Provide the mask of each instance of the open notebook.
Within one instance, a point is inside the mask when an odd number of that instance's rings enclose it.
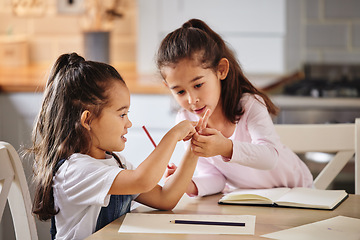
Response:
[[[333,210],[344,200],[349,196],[344,190],[323,190],[308,188],[273,188],[271,189],[259,189],[237,190],[224,195],[219,201],[220,204],[250,205],[278,206],[285,207],[311,208],[316,209],[322,209]]]

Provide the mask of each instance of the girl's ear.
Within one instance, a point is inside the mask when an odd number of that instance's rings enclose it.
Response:
[[[91,130],[90,123],[90,113],[91,115],[90,111],[86,110],[81,114],[81,125],[86,129],[90,131]]]
[[[228,59],[224,58],[223,58],[219,61],[217,73],[220,80],[224,80],[227,76],[229,69],[229,63]]]

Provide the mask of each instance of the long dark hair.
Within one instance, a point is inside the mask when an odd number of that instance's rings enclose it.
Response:
[[[27,151],[35,155],[35,160],[33,166],[34,176],[34,180],[36,188],[33,206],[33,212],[41,220],[46,220],[50,218],[58,212],[54,206],[54,200],[52,192],[53,177],[56,164],[62,159],[67,159],[72,153],[87,153],[91,145],[89,132],[81,125],[81,115],[84,110],[90,110],[92,119],[98,117],[101,113],[102,109],[108,102],[108,96],[107,91],[111,86],[114,81],[119,81],[125,84],[121,76],[112,66],[99,62],[85,61],[85,59],[75,53],[61,55],[56,61],[52,68],[47,81],[41,109],[34,127],[32,135],[32,147]]]
[[[244,74],[233,52],[227,45],[220,35],[215,32],[203,21],[196,19],[191,19],[182,25],[182,27],[168,34],[161,42],[157,55],[157,66],[161,73],[163,67],[175,64],[184,59],[190,59],[197,60],[200,64],[206,68],[210,68],[216,71],[220,60],[225,57],[229,62],[229,71],[225,80],[221,81],[221,101],[224,114],[231,123],[236,123],[244,113],[243,107],[238,105],[244,93],[257,94],[263,98],[269,113],[273,115],[277,115],[278,109],[269,98],[266,94],[254,87]]]

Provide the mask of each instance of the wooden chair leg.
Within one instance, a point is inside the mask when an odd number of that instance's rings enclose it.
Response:
[[[354,153],[354,151],[341,151],[343,152],[338,152],[334,157],[324,168],[314,181],[314,184],[315,188],[320,189],[326,189],[344,167],[349,160],[353,157]]]

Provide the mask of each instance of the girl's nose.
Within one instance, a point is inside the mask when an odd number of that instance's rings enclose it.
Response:
[[[198,95],[193,94],[189,94],[188,96],[188,100],[189,104],[194,104],[198,102],[199,100],[197,96]]]
[[[130,119],[128,119],[128,122],[126,127],[129,128],[133,127],[132,126],[132,121],[131,123]]]

